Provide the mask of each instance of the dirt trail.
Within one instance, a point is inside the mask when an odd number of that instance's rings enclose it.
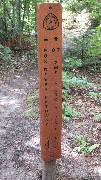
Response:
[[[25,118],[23,114],[25,103],[24,105],[24,101],[26,98],[27,94],[35,89],[36,89],[38,82],[38,72],[37,67],[34,67],[31,71],[20,74],[10,75],[5,81],[1,80],[0,95],[0,113],[1,111],[0,118],[0,179],[3,180],[26,180],[39,179],[41,166],[39,155],[39,121],[37,120]]]

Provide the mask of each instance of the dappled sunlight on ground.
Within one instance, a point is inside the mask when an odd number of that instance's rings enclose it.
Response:
[[[96,166],[98,167],[94,168],[94,172],[99,174],[100,178],[101,176],[101,166]]]
[[[6,98],[4,95],[0,101],[0,105],[8,105],[6,106],[11,105],[13,105],[18,103],[18,101],[19,100],[15,99],[10,100],[9,97],[6,96]]]
[[[41,150],[40,149],[40,136],[38,135],[33,137],[29,139],[31,140],[28,140],[26,143],[25,141],[25,146],[35,147],[33,148]]]

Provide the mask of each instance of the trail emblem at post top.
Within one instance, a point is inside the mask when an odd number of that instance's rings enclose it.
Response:
[[[53,30],[59,27],[59,23],[58,19],[54,14],[50,13],[44,18],[43,24],[43,28],[47,29],[48,30]]]

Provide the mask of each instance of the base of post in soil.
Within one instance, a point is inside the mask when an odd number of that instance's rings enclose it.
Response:
[[[43,164],[42,169],[43,167],[42,174],[42,180],[56,180],[56,160],[53,160],[49,161],[45,162],[47,161],[43,161],[43,163],[42,166]]]

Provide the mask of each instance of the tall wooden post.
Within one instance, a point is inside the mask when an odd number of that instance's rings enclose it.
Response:
[[[43,180],[56,180],[55,173],[55,165],[56,159],[60,158],[61,156],[61,140],[62,118],[62,9],[61,4],[57,3],[43,3],[38,5],[37,10],[37,15],[38,19],[37,23],[38,31],[38,55],[39,77],[39,81],[40,103],[40,134],[41,152],[41,156],[43,160]]]

